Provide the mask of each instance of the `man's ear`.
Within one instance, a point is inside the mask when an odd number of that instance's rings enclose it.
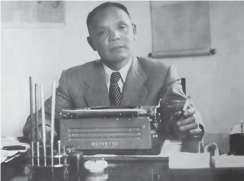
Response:
[[[132,25],[134,37],[134,40],[136,40],[137,34],[137,29],[135,24],[133,22]]]
[[[92,41],[91,37],[89,36],[88,35],[87,40],[88,42],[90,46],[91,46],[94,51],[96,51],[96,50]]]

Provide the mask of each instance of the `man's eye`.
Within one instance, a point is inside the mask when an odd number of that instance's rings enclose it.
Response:
[[[120,24],[119,29],[124,29],[128,27],[125,25],[121,25]]]
[[[102,30],[98,32],[98,35],[105,35],[107,31],[103,30]]]

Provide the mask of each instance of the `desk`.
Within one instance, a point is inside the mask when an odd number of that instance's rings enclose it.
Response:
[[[88,173],[82,168],[78,174],[76,173],[71,174],[68,178],[61,178],[62,173],[55,173],[60,176],[55,178],[51,178],[48,174],[36,176],[36,177],[31,179],[23,173],[15,176],[15,178],[8,180],[15,181],[50,181],[84,181],[96,181],[100,180],[117,181],[179,181],[232,181],[243,181],[244,175],[244,169],[219,169],[191,170],[169,170],[167,160],[163,161],[109,161],[109,165],[103,174],[97,175],[92,175]]]
[[[15,172],[11,179],[1,179],[7,181],[99,181],[105,180],[110,181],[233,181],[243,181],[244,175],[244,168],[232,169],[213,169],[215,168],[208,169],[170,170],[168,167],[168,159],[154,160],[107,160],[109,164],[107,169],[105,170],[103,174],[96,175],[88,173],[83,167],[83,162],[80,163],[80,168],[77,172],[76,167],[70,168],[70,173],[65,179],[63,176],[63,172],[59,170],[54,173],[55,177],[52,177],[52,174],[45,171],[35,175],[31,175],[26,168],[22,167],[22,171]],[[187,142],[189,151],[193,148]],[[196,142],[193,144],[197,144]]]

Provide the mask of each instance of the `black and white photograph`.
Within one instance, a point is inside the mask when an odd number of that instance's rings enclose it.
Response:
[[[71,1],[67,0],[55,1],[40,0],[16,1],[1,0],[1,180],[8,181],[158,181],[242,181],[244,177],[244,85],[243,81],[244,73],[244,1],[152,1],[148,0],[138,1]]]

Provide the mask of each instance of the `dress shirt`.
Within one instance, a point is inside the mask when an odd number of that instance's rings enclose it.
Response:
[[[132,63],[132,57],[131,60],[122,68],[118,71],[111,70],[111,69],[104,64],[103,65],[105,72],[105,79],[108,90],[109,91],[110,84],[110,80],[112,72],[119,72],[121,76],[122,79],[119,80],[118,85],[120,89],[121,94],[123,89],[123,88],[126,78],[127,75],[130,67]]]

